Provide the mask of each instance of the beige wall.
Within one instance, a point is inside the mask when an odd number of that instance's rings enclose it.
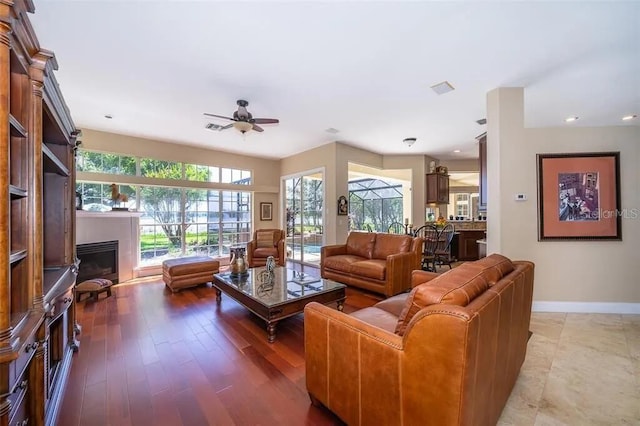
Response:
[[[525,129],[523,124],[524,110],[522,88],[495,89],[488,94],[488,169],[489,173],[488,226],[488,252],[501,252],[511,258],[531,260],[536,263],[534,301],[640,303],[640,287],[637,276],[640,269],[640,175],[637,168],[640,163],[640,126],[624,126],[592,128],[572,127]],[[536,153],[600,152],[619,151],[621,159],[621,208],[628,213],[622,220],[622,241],[537,241],[537,200]],[[513,197],[517,193],[527,193],[528,201],[516,202]]]
[[[81,140],[83,149],[151,158],[163,160],[242,169],[252,171],[253,183],[245,188],[249,191],[254,191],[253,202],[254,206],[253,210],[255,229],[264,228],[279,227],[279,193],[280,161],[187,146],[147,139],[104,132],[83,128]],[[273,202],[273,221],[260,221],[260,214],[259,210],[260,202]],[[144,178],[125,176],[118,176],[117,183],[143,184],[148,181]],[[237,189],[237,186],[211,183],[202,184],[196,186],[217,189]],[[106,182],[114,180],[114,175],[103,175],[102,180]],[[79,172],[78,180],[90,177]],[[175,181],[167,181],[167,184],[175,184]]]

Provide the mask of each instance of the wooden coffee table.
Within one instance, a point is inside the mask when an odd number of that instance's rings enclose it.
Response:
[[[336,302],[338,310],[342,310],[345,297],[345,284],[310,276],[284,267],[275,268],[272,281],[268,279],[265,267],[250,268],[247,274],[242,276],[233,276],[228,272],[213,274],[213,284],[216,291],[217,304],[221,303],[222,293],[226,294],[251,311],[267,323],[268,341],[272,344],[275,340],[277,323],[283,319],[301,313],[307,303],[314,302],[325,304]]]

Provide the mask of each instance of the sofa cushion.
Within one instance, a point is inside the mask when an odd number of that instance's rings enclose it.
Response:
[[[389,234],[379,233],[376,238],[373,250],[372,258],[377,259],[386,259],[389,255],[407,252],[410,250],[413,237],[406,235]]]
[[[359,256],[349,255],[333,255],[335,256],[330,256],[324,259],[324,263],[323,264],[326,269],[330,269],[347,273],[349,273],[352,264],[363,260],[363,258]]]
[[[397,322],[397,316],[375,306],[364,308],[350,314],[351,317],[357,318],[369,324],[393,333]]]
[[[482,273],[483,277],[487,280],[490,287],[492,286],[502,278],[511,272],[515,269],[513,263],[507,258],[498,254],[491,254],[491,255],[474,262],[473,265],[482,268],[483,272]]]
[[[435,304],[447,304],[465,306],[476,297],[486,291],[489,286],[487,280],[483,277],[481,269],[471,263],[460,266],[429,281],[414,288],[407,299],[403,311],[399,317],[395,332],[400,335],[404,334],[409,323],[415,314],[425,307]]]
[[[278,249],[272,245],[271,246],[264,248],[265,247],[260,247],[256,248],[253,252],[253,257],[256,258],[265,258],[269,256],[273,256],[274,258],[278,258]]]
[[[274,231],[256,231],[256,247],[261,248],[274,247]]]
[[[409,293],[402,293],[395,296],[390,297],[379,302],[374,305],[376,307],[383,310],[388,312],[394,315],[396,319],[396,324],[398,318],[401,315],[407,300]]]
[[[369,259],[372,257],[373,248],[376,238],[376,233],[354,232],[350,232],[348,236],[346,244],[347,248],[347,254],[354,255]]]
[[[366,260],[362,260],[352,263],[350,266],[349,272],[354,275],[357,275],[362,277],[384,281],[386,274],[386,261],[378,259],[370,259]]]

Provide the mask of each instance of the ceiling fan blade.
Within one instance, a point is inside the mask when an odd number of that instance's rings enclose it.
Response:
[[[219,118],[235,121],[237,121],[233,118],[224,116],[208,113],[202,113],[206,116],[214,117]]]
[[[266,118],[256,118],[252,120],[253,123],[260,124],[275,124],[279,123],[279,120],[278,119]]]
[[[254,123],[252,128],[254,128],[252,129],[258,132],[262,132],[265,130],[263,129],[259,126]]]

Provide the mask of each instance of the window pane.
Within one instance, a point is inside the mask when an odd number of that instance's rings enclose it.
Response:
[[[76,163],[76,170],[80,171],[91,172],[116,174],[127,175],[135,175],[136,171],[136,161],[135,157],[79,150]]]
[[[76,184],[76,191],[81,194],[83,203],[83,210],[90,211],[107,211],[111,210],[111,189],[108,184],[92,183],[78,181]]]
[[[213,167],[204,165],[189,164],[185,164],[185,176],[186,180],[204,182],[219,182],[219,170],[217,167]]]
[[[141,226],[141,256],[143,264],[156,264],[167,258],[180,256],[182,252],[183,227],[182,220],[182,190],[174,188],[142,186],[140,190],[140,210],[144,213],[140,220]]]
[[[173,162],[150,159],[140,159],[141,176],[148,177],[166,179],[182,179],[182,163]]]

